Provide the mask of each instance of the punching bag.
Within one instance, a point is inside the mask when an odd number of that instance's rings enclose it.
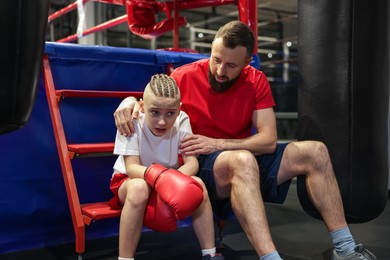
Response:
[[[41,64],[47,25],[49,8],[49,0],[2,0],[0,10],[0,34],[2,38],[0,42],[0,61],[2,69],[0,71],[0,134],[6,133],[24,126],[28,120],[31,113],[37,90],[39,75],[40,77]]]
[[[298,0],[299,32],[299,68],[301,75],[301,81],[298,92],[298,117],[299,123],[298,140],[318,140],[324,142],[328,148],[342,196],[346,218],[349,223],[360,223],[370,221],[382,213],[387,203],[388,165],[388,120],[389,98],[389,1],[337,0]],[[311,203],[306,190],[305,177],[297,179],[298,196],[301,204],[306,212],[313,217],[321,218]]]

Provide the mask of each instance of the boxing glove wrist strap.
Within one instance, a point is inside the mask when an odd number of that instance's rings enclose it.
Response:
[[[162,173],[168,170],[168,168],[158,165],[152,164],[145,169],[144,174],[144,178],[150,186],[154,189],[157,181],[161,174]],[[154,179],[152,180],[149,179],[148,176],[153,169],[149,169],[153,167],[155,171],[156,166],[157,167],[160,166],[162,168],[159,172],[154,175]]]

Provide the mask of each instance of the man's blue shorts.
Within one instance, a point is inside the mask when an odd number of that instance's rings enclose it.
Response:
[[[278,143],[275,152],[271,154],[256,156],[260,171],[260,187],[263,199],[265,202],[269,202],[282,204],[285,200],[290,186],[291,180],[284,183],[278,186],[277,183],[277,177],[284,150],[288,143]],[[222,217],[226,215],[230,209],[230,198],[223,200],[216,200],[216,189],[213,171],[214,162],[218,156],[222,151],[218,151],[207,155],[199,155],[199,170],[197,175],[203,180],[207,188],[212,206],[214,211],[215,212]]]

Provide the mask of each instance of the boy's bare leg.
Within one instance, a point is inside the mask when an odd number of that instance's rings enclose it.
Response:
[[[201,249],[211,249],[215,247],[215,240],[214,223],[212,209],[208,195],[207,190],[203,182],[197,177],[192,177],[199,181],[202,185],[204,193],[204,199],[202,203],[192,216],[192,223],[194,231],[199,241]]]
[[[119,257],[130,258],[134,257],[142,231],[143,223],[143,219],[150,192],[147,183],[142,179],[129,179],[119,188],[119,197],[121,201],[125,201],[122,211],[120,219],[119,242]]]

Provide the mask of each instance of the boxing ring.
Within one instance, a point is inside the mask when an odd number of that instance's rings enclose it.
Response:
[[[388,25],[382,22],[387,19],[387,2],[371,7],[361,5],[351,7],[351,1],[344,0],[341,6],[314,4],[309,1],[299,0],[300,22],[302,84],[299,108],[301,126],[299,136],[301,140],[311,139],[324,141],[328,145],[342,191],[348,220],[357,223],[371,220],[381,213],[387,198],[388,166],[388,110],[389,64],[388,59],[389,39],[385,39],[379,47],[384,55],[377,55],[376,60],[363,56],[373,64],[365,73],[355,73],[361,70],[362,60],[357,59],[350,63],[350,56],[362,57],[357,53],[351,54],[351,49],[355,50],[364,47],[363,35],[369,31],[369,26],[360,24],[364,19],[352,21],[351,16],[366,13],[370,14],[370,26],[382,24],[374,33],[377,38],[383,40],[380,35],[388,33]],[[36,72],[36,86],[32,86],[33,91],[27,95],[31,107],[21,114],[15,131],[8,130],[0,136],[1,157],[0,162],[2,168],[0,178],[0,253],[57,245],[75,241],[74,229],[61,171],[42,73]],[[129,13],[143,12],[148,7],[138,5],[133,1],[112,0],[102,2],[127,6],[127,15],[82,32],[83,36],[127,21],[131,31],[141,37],[150,38],[170,30],[175,31],[172,51],[95,46],[86,46],[69,43],[81,35],[73,35],[56,43],[46,42],[42,48],[42,55],[38,52],[37,58],[40,62],[43,54],[48,56],[55,86],[62,89],[89,90],[141,91],[154,73],[167,73],[167,69],[191,62],[208,56],[201,54],[189,53],[178,46],[177,31],[184,18],[180,19],[176,10],[210,5],[234,4],[238,1],[175,1],[166,6],[160,6],[160,10],[176,11],[174,17],[168,17],[161,25],[155,21],[135,20]],[[61,100],[61,112],[68,142],[114,141],[116,131],[112,115],[121,100],[113,98],[104,101],[100,100],[67,99]],[[76,177],[81,202],[105,200],[110,199],[109,181],[116,156],[94,158],[84,158],[73,161],[75,171],[84,173]],[[337,15],[349,21],[348,26],[340,28],[343,43],[353,42],[353,45],[341,45],[345,52],[342,56],[327,39],[335,37],[330,31],[321,32],[324,26]],[[86,239],[117,236],[119,219],[115,218],[93,223],[93,227],[87,229]],[[245,22],[257,33],[257,15],[253,6],[258,1],[240,0],[237,5],[241,20]],[[314,217],[319,217],[311,207],[301,181],[300,198],[305,210]],[[364,95],[381,104],[371,106],[363,113],[357,105]],[[78,4],[72,4],[60,13],[49,16],[49,21],[76,8]],[[373,89],[380,89],[384,91],[364,92],[364,84],[373,81]],[[318,5],[324,7],[323,18],[308,15],[317,12]],[[361,35],[348,34],[357,23],[361,26]],[[313,30],[321,36],[319,41],[313,41],[309,36]],[[316,56],[318,48],[325,50],[328,57]],[[335,109],[324,111],[323,107],[331,101]],[[259,67],[259,61],[255,52],[252,66]],[[332,75],[331,80],[320,73],[322,68],[327,72],[327,76]],[[4,111],[2,115],[7,121],[10,113]],[[376,170],[370,175],[364,174],[370,170],[370,166]],[[364,120],[368,120],[372,126],[367,128]],[[2,96],[3,102],[13,96]],[[375,80],[368,75],[376,74]],[[370,113],[376,114],[373,118],[369,118]],[[335,86],[329,91],[328,85]],[[370,141],[363,139],[369,135]],[[189,225],[185,220],[181,225]],[[367,190],[374,191],[366,195]],[[109,119],[103,123],[102,118]]]
[[[0,189],[2,193],[0,212],[2,223],[8,223],[1,228],[0,253],[4,253],[67,243],[75,241],[75,227],[76,223],[72,223],[72,211],[69,207],[68,198],[61,171],[61,165],[57,150],[44,82],[43,71],[36,78],[36,86],[32,86],[30,109],[24,113],[30,118],[24,122],[20,122],[17,131],[8,130],[0,136],[2,174],[0,180]],[[142,91],[152,75],[158,73],[169,73],[170,69],[208,56],[184,51],[177,46],[169,51],[79,45],[67,43],[76,39],[81,35],[73,35],[56,43],[46,42],[42,50],[42,55],[48,58],[55,87],[59,89],[110,91]],[[121,100],[116,98],[100,99],[66,98],[61,101],[61,115],[68,142],[112,142],[115,138],[116,129],[111,115]],[[72,163],[81,203],[107,200],[112,196],[108,186],[116,156],[102,156],[104,157],[75,159]],[[87,228],[85,240],[118,235],[119,217],[93,223],[93,228]],[[174,17],[145,31],[144,27],[131,27],[144,37],[156,37],[167,30],[174,30]],[[84,31],[84,35],[115,26],[130,19],[126,15]],[[231,4],[235,1],[197,1],[186,6],[181,3],[183,8],[194,8],[203,5]],[[72,4],[63,10],[48,17],[49,22],[64,14],[75,9],[76,4]],[[76,247],[76,253],[84,253],[84,246]],[[258,59],[255,54],[252,66],[258,66]],[[190,225],[189,220],[184,220],[178,226]],[[39,51],[35,62],[39,65],[40,56]],[[139,12],[145,10],[132,6]],[[116,1],[109,4],[125,4]],[[24,162],[18,164],[19,158]]]

